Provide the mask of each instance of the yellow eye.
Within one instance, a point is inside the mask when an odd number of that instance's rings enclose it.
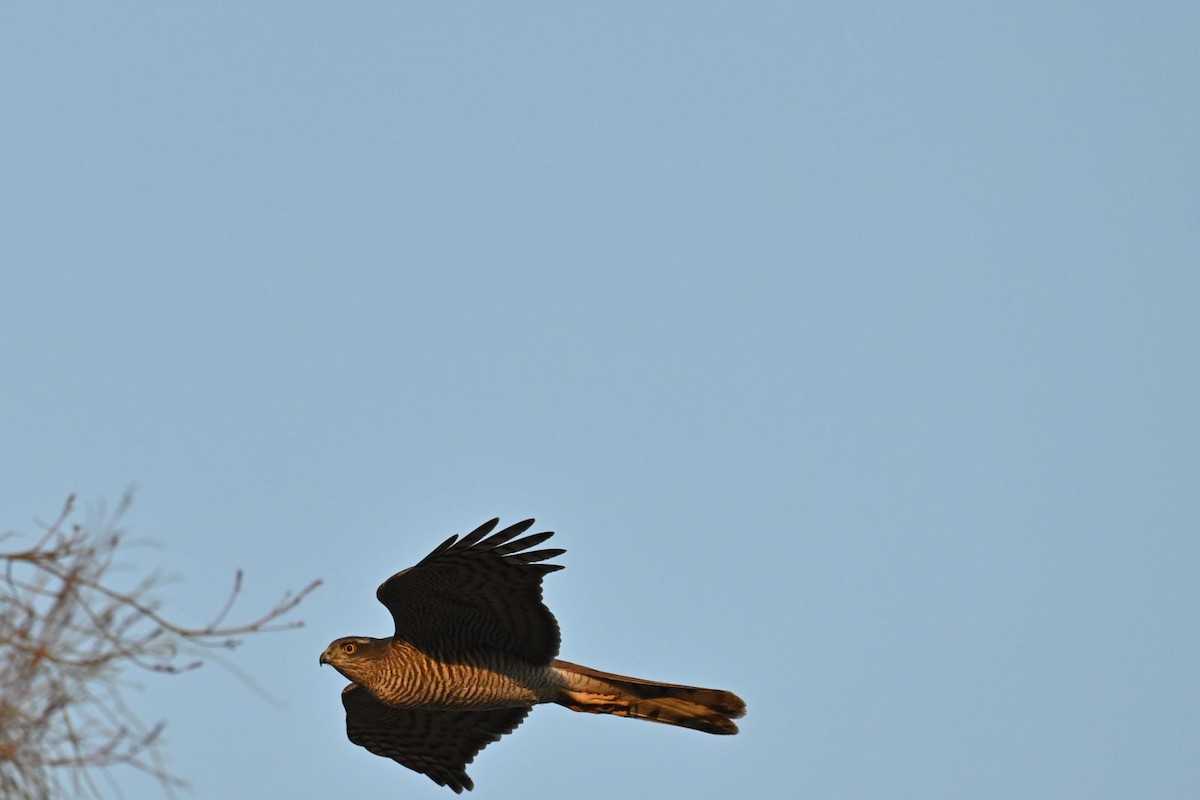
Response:
[[[343,652],[348,655],[351,655],[355,653],[357,649],[357,644],[350,642],[342,644],[341,648]]]

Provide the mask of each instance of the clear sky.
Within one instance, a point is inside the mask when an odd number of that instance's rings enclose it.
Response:
[[[249,642],[234,663],[286,701],[276,708],[216,666],[179,678],[146,677],[145,713],[166,718],[169,761],[200,797],[447,797],[450,793],[344,739],[339,675],[316,661],[333,637],[391,632],[373,589],[442,540],[488,519],[536,517],[568,551],[545,593],[564,630],[564,658],[625,674],[735,689],[750,705],[740,737],[720,737],[545,707],[475,761],[476,796],[540,798],[1192,798],[1200,796],[1200,423],[1200,12],[1196,3],[637,3],[282,4],[4,5],[0,22],[0,528],[32,531],[74,491],[87,508],[139,485],[128,528],[165,544],[144,558],[181,577],[162,592],[168,613],[199,624],[219,607],[235,567],[248,571],[247,616],[316,576],[327,582],[301,609],[307,628]]]

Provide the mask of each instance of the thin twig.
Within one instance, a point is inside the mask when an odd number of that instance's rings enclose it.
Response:
[[[242,590],[243,572],[237,570],[231,591],[213,620],[201,628],[178,624],[160,612],[152,593],[163,584],[156,572],[147,575],[126,591],[115,590],[107,581],[124,536],[116,524],[131,503],[132,493],[126,492],[113,515],[90,526],[68,525],[76,504],[73,494],[33,547],[0,553],[4,566],[0,579],[0,796],[16,800],[62,794],[66,777],[75,795],[101,797],[100,778],[112,794],[121,794],[110,768],[126,766],[153,776],[168,797],[183,783],[166,769],[159,743],[163,722],[147,727],[123,700],[125,668],[132,666],[154,673],[176,674],[194,669],[211,657],[270,702],[278,702],[230,660],[210,651],[204,658],[182,659],[184,651],[195,657],[200,649],[233,649],[245,635],[299,628],[300,621],[278,622],[321,584],[315,580],[296,594],[287,593],[275,606],[248,623],[227,624]],[[8,541],[16,534],[4,533],[0,541]]]

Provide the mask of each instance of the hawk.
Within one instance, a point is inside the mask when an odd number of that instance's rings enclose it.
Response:
[[[343,637],[332,642],[319,658],[351,681],[342,691],[348,739],[375,754],[392,759],[459,793],[474,788],[465,768],[483,748],[518,727],[536,703],[556,703],[575,711],[633,717],[716,734],[737,734],[735,719],[745,714],[745,703],[732,692],[644,680],[605,672],[556,659],[561,639],[557,622],[542,600],[541,579],[563,565],[542,563],[566,552],[557,548],[530,550],[552,537],[553,531],[521,536],[535,523],[531,518],[494,533],[500,520],[494,518],[463,537],[451,536],[417,564],[390,577],[375,593],[394,618],[395,634],[389,638]]]

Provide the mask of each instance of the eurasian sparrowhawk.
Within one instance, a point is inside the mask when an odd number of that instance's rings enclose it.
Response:
[[[532,527],[532,518],[490,535],[499,522],[495,518],[462,538],[453,535],[416,565],[394,575],[379,586],[377,597],[394,618],[395,634],[390,638],[346,637],[333,641],[320,657],[353,682],[342,691],[349,740],[378,755],[390,758],[458,792],[474,787],[464,768],[485,747],[516,728],[536,703],[555,703],[577,711],[633,717],[719,734],[736,734],[734,719],[743,716],[746,704],[732,692],[656,682],[607,673],[556,659],[561,636],[555,618],[542,602],[541,579],[563,565],[540,563],[565,553],[561,548],[530,550],[553,536],[549,531],[516,538]]]

